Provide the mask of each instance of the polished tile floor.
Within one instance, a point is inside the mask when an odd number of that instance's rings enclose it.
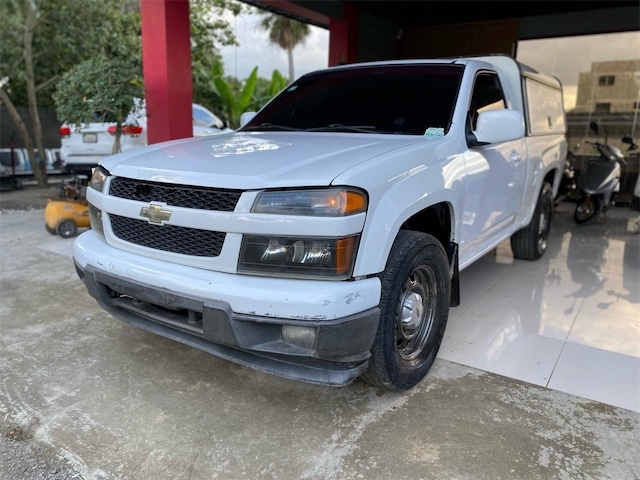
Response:
[[[625,207],[614,207],[592,225],[578,226],[573,221],[574,203],[564,202],[557,206],[548,250],[542,259],[532,262],[513,259],[509,242],[502,243],[496,250],[461,272],[460,283],[462,300],[460,306],[452,309],[439,357],[451,361],[597,401],[640,412],[640,234],[630,229],[630,223],[639,218],[640,213]]]

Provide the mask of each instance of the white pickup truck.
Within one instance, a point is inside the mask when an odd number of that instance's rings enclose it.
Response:
[[[94,171],[87,197],[90,204],[91,229],[74,240],[74,262],[90,294],[112,315],[128,323],[253,368],[294,379],[334,386],[346,385],[360,375],[375,385],[397,390],[410,389],[426,375],[438,352],[451,306],[459,305],[458,273],[510,237],[515,258],[535,260],[545,253],[554,203],[566,155],[565,120],[560,82],[500,54],[474,57],[368,63],[335,67],[301,76],[256,114],[244,114],[243,126],[234,133],[160,143],[104,159]]]

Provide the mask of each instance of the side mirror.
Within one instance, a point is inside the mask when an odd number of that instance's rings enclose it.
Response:
[[[256,116],[257,112],[246,112],[241,115],[240,121],[240,125],[241,129],[243,127],[248,123]]]
[[[597,136],[599,133],[599,129],[598,124],[592,121],[591,123],[590,121],[590,128]]]
[[[488,144],[499,143],[516,140],[524,137],[525,133],[523,116],[519,111],[510,109],[504,109],[500,110],[490,110],[479,114],[477,121],[477,128],[473,133],[476,138],[477,144]]]
[[[628,150],[634,150],[638,149],[638,145],[636,145],[631,137],[626,137],[626,136],[622,138],[622,142],[629,144],[629,146]]]

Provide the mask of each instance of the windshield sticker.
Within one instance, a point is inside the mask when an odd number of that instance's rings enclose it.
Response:
[[[444,128],[440,127],[430,127],[426,129],[424,136],[431,137],[439,137],[444,136]]]

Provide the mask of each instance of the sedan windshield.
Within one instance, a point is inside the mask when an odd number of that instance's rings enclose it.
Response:
[[[463,66],[449,64],[443,65],[406,64],[402,65],[382,65],[352,68],[339,68],[305,75],[284,90],[240,130],[245,131],[288,131],[295,130],[321,132],[344,132],[428,135],[434,132],[436,136],[445,135],[450,126],[454,107],[463,71]]]

